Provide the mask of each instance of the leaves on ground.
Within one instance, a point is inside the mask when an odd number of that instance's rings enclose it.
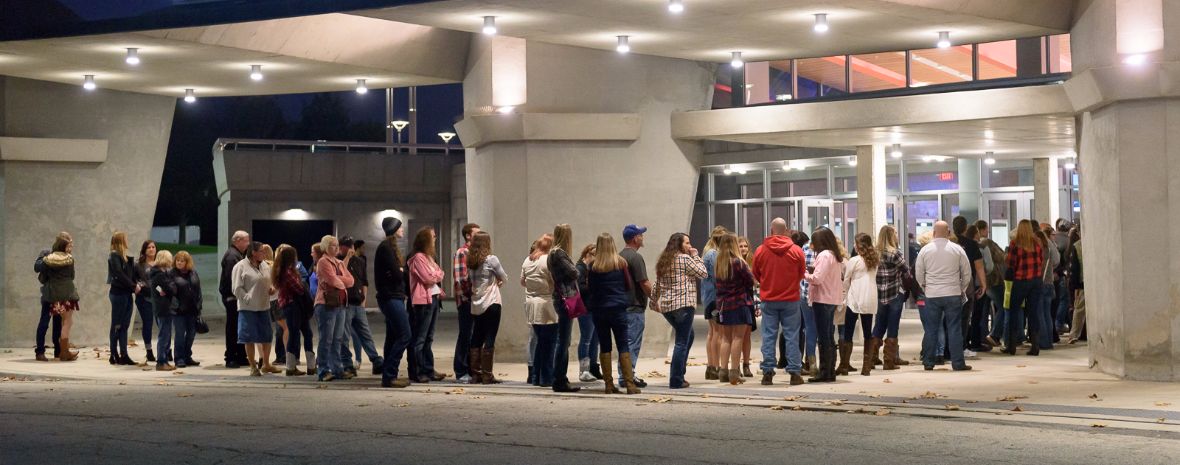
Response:
[[[176,370],[172,371],[173,376],[174,375],[181,375],[185,373],[184,371],[179,370]]]
[[[885,378],[882,382],[886,384],[890,384],[892,383],[891,379],[887,378]]]
[[[803,410],[802,406],[799,406],[797,405],[791,408],[793,409],[791,410],[796,411],[801,411]]]
[[[1011,409],[1011,411],[1018,412],[1024,412],[1025,410],[1022,406],[1018,405],[1015,406],[1015,407]]]
[[[955,404],[947,404],[946,406],[945,404],[945,409],[949,411],[956,411],[960,410],[960,406]]]
[[[156,383],[156,385],[161,386],[172,386],[172,384],[168,382],[161,380]]]
[[[454,388],[451,390],[446,392],[445,394],[450,395],[460,395],[465,393],[465,389],[461,388]]]
[[[1155,401],[1155,406],[1164,407],[1171,406],[1172,404],[1167,402],[1157,401],[1156,403]]]
[[[1100,397],[1095,393],[1094,393],[1087,396],[1091,399],[1097,399]]]
[[[394,407],[401,408],[409,407],[411,405],[408,403],[403,403],[405,402],[394,405]]]
[[[670,402],[673,398],[666,396],[659,396],[655,397],[650,397],[648,400],[653,403],[666,403]]]
[[[777,405],[769,407],[770,410],[775,411],[781,411],[785,409],[785,407],[780,405]]]
[[[1166,423],[1166,418],[1161,417],[1156,419],[1157,423]]]
[[[1094,428],[1104,428],[1108,425],[1100,423],[1099,423],[1092,423],[1090,426]]]
[[[472,396],[471,399],[477,400],[486,398],[483,396]]]
[[[833,400],[824,402],[824,405],[835,406],[840,406],[844,405],[844,400],[840,399],[836,399],[838,400]]]
[[[887,409],[879,409],[873,414],[876,416],[884,416],[888,415],[892,412],[891,411]]]
[[[786,401],[796,401],[809,397],[806,395],[791,395],[793,396],[788,396],[784,397],[785,402]]]
[[[1001,397],[996,399],[997,402],[1012,402],[1019,399],[1027,399],[1029,396],[1015,395],[1007,395],[1009,396]]]
[[[946,396],[936,393],[932,391],[927,391],[921,395],[920,398],[927,399],[934,399],[942,397],[946,397]]]
[[[658,371],[652,371],[649,372],[645,375],[643,376],[650,378],[664,378],[667,376],[666,375]]]

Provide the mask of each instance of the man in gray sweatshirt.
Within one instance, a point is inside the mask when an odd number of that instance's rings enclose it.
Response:
[[[962,247],[948,240],[950,229],[946,221],[939,221],[934,224],[933,240],[921,249],[916,259],[915,278],[924,291],[925,305],[920,314],[924,330],[922,356],[924,368],[932,371],[937,357],[939,335],[944,327],[956,329],[948,332],[947,336],[953,371],[964,371],[972,369],[964,360],[964,342],[962,332],[957,330],[961,324],[962,315],[961,308],[966,299],[965,294],[971,284],[972,274],[971,267],[966,253]]]

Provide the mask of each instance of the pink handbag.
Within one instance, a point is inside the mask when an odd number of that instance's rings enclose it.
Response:
[[[575,319],[585,315],[588,313],[587,309],[580,295],[580,292],[576,292],[571,296],[562,298],[564,303],[568,317],[572,319]]]

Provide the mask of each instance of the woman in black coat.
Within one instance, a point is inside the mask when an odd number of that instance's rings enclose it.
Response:
[[[175,332],[174,354],[176,367],[199,366],[200,362],[193,359],[192,350],[196,335],[197,321],[201,314],[202,308],[202,295],[199,275],[194,268],[192,255],[185,251],[181,251],[176,254],[172,276],[172,286],[170,290],[174,297],[175,307],[175,315],[173,319],[173,328]]]

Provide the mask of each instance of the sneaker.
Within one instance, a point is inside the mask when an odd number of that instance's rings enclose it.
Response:
[[[457,382],[461,384],[471,384],[471,379],[470,375],[463,375],[457,379]]]
[[[978,354],[974,351],[970,349],[964,349],[964,357],[967,358],[974,358],[978,356]]]
[[[635,378],[634,379],[634,383],[637,387],[641,388],[645,388],[649,385],[642,379],[637,377]]]
[[[582,371],[578,379],[583,382],[592,382],[598,380],[595,376],[588,371]]]

